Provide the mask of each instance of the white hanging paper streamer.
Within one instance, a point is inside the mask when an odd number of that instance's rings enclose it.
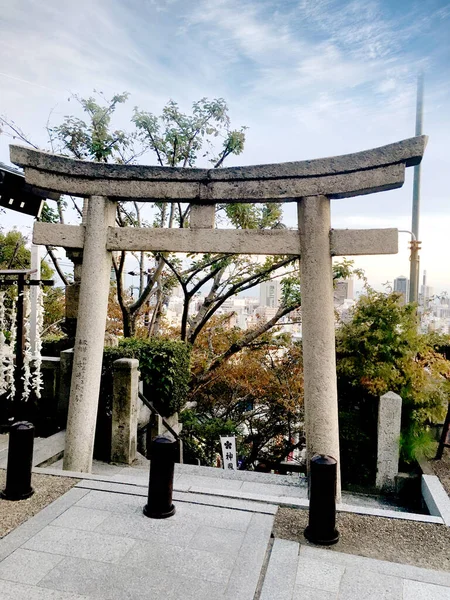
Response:
[[[6,339],[4,332],[7,328],[5,317],[6,312],[4,303],[5,299],[5,293],[0,291],[0,395],[6,392],[8,388],[7,383],[8,366],[10,358],[10,348],[8,344],[6,344]]]
[[[222,449],[223,461],[223,465],[224,469],[229,470],[237,470],[236,449],[236,440],[235,436],[230,437],[220,436],[221,443]]]
[[[37,398],[41,398],[41,390],[43,386],[43,381],[41,368],[42,360],[41,353],[42,347],[41,332],[43,328],[44,312],[43,299],[45,294],[39,285],[37,288],[37,300],[36,307],[37,311],[36,316],[36,336],[35,343],[34,366],[34,376],[32,382],[32,386]]]
[[[30,317],[31,307],[28,288],[25,288],[23,293],[24,305],[24,330],[25,344],[24,353],[23,376],[22,378],[24,382],[23,389],[22,400],[27,402],[31,391],[31,368],[32,356],[30,338]]]
[[[10,332],[9,344],[7,344],[4,338],[2,346],[2,363],[0,376],[4,381],[4,390],[7,394],[7,398],[13,399],[15,395],[14,362],[14,351],[16,336],[16,313],[15,308],[17,297],[14,297],[12,301],[12,307],[8,315],[5,309],[3,311],[3,321],[4,325],[3,329],[7,331],[8,327]],[[3,292],[1,304],[4,306],[5,292]]]

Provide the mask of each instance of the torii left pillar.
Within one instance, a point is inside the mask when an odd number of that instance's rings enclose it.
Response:
[[[92,196],[89,201],[85,232],[82,277],[80,289],[79,312],[75,342],[75,350],[71,384],[71,399],[69,407],[63,468],[70,471],[91,472],[100,382],[109,289],[112,254],[107,248],[107,234],[109,226],[114,226],[115,220],[116,203],[103,196]]]

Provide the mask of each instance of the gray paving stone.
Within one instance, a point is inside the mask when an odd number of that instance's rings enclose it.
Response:
[[[223,598],[224,590],[223,584],[214,583],[214,582],[191,578],[181,577],[177,577],[175,583],[175,596],[176,600],[219,600]],[[165,592],[161,597],[165,599]]]
[[[311,546],[301,545],[300,554],[301,557],[309,557],[318,560],[323,560],[345,566],[354,566],[366,570],[407,579],[411,579],[450,587],[450,572],[431,570],[404,564],[390,562],[348,554],[333,550],[310,547]]]
[[[297,507],[300,508],[308,508],[309,502],[307,498],[303,498],[292,496],[291,497],[279,495],[277,496],[239,490],[223,490],[217,488],[213,490],[194,486],[190,486],[189,492],[198,494],[205,493],[212,495],[242,500],[243,501],[254,501],[262,503],[272,504],[278,507],[280,505]],[[275,490],[276,492],[276,486],[274,486]]]
[[[228,600],[253,600],[257,585],[268,547],[274,519],[271,515],[253,514],[240,550],[235,563],[224,597]]]
[[[270,496],[287,496],[295,498],[307,498],[307,491],[305,487],[295,486],[278,485],[254,482],[243,482],[241,489],[242,492],[247,492]]]
[[[198,475],[185,475],[181,474],[177,480],[177,487],[183,485],[188,487],[193,486],[197,488],[204,488],[208,490],[216,489],[229,490],[239,490],[243,484],[238,480],[231,480],[227,479],[206,477]]]
[[[335,564],[322,559],[318,560],[300,555],[298,565],[296,576],[296,584],[329,592],[333,592],[337,593],[343,575],[345,570],[344,566]]]
[[[342,577],[339,593],[339,597],[345,600],[401,600],[403,591],[403,582],[401,578],[388,575],[381,577],[379,573],[355,567],[346,567],[345,571]]]
[[[1,600],[90,600],[87,596],[83,596],[76,594],[60,592],[55,590],[41,588],[10,581],[0,580],[0,596]]]
[[[128,472],[115,474],[111,479],[114,481],[123,483],[139,485],[144,487],[148,487],[149,479],[149,473],[142,471],[138,471],[135,473],[130,473]]]
[[[139,485],[131,484],[123,484],[108,480],[109,481],[97,480],[83,480],[77,484],[77,488],[87,489],[95,491],[101,491],[120,494],[133,495],[145,497],[148,493],[148,488]]]
[[[150,564],[144,572],[142,568],[119,564],[115,565],[73,558],[67,558],[43,580],[39,585],[67,592],[74,592],[85,595],[91,598],[104,598],[110,600],[128,600],[162,598],[166,600],[213,600],[222,598],[223,584],[193,578],[189,578],[179,575],[175,577],[159,570],[156,566],[152,569]]]
[[[187,550],[174,545],[143,541],[137,541],[133,547],[124,558],[121,563],[141,569],[143,573],[151,573],[156,569],[160,574],[164,574],[169,579],[175,578],[180,575],[185,577],[205,580],[227,585],[235,558],[228,555],[220,555],[205,551],[191,549]]]
[[[211,467],[183,464],[175,464],[175,474],[185,474],[198,475],[210,478],[218,478],[243,481],[256,482],[280,485],[292,485],[296,486],[301,485],[307,487],[307,481],[306,477],[271,474],[252,471],[234,471]]]
[[[31,585],[37,584],[45,575],[61,561],[65,557],[57,555],[39,552],[19,548],[11,554],[0,563],[0,579],[3,579]]]
[[[145,498],[139,496],[106,492],[82,490],[86,492],[85,496],[75,505],[82,507],[108,511],[116,513],[131,514],[143,509],[146,503]]]
[[[0,560],[2,560],[27,541],[50,523],[57,517],[78,501],[88,494],[87,490],[78,489],[72,488],[72,489],[39,512],[39,513],[27,521],[0,540]]]
[[[95,598],[104,598],[110,600],[134,600],[144,598],[156,598],[163,597],[171,600],[176,598],[175,592],[176,586],[174,580],[155,569],[151,572],[142,570],[131,565],[115,564],[115,565],[77,558],[66,558],[40,582],[39,587],[57,590],[67,593],[78,593],[84,597]]]
[[[306,588],[300,585],[295,585],[292,600],[337,600],[338,596],[335,592],[328,592],[311,588]]]
[[[403,585],[403,600],[450,600],[450,587],[446,587],[409,580],[404,580]]]
[[[180,503],[176,506],[178,515],[183,516],[190,520],[194,520],[198,523],[203,525],[226,529],[231,529],[239,531],[245,531],[251,522],[252,516],[250,512],[217,507],[213,506],[208,506],[186,503]]]
[[[206,494],[202,494],[188,493],[175,491],[173,497],[175,501],[191,502],[191,503],[235,509],[252,512],[260,512],[264,514],[276,514],[278,507],[276,506],[264,503],[221,496]]]
[[[245,532],[207,526],[200,526],[189,543],[189,548],[208,551],[220,554],[228,554],[235,556],[239,551],[245,536]]]
[[[152,540],[158,543],[166,543],[184,547],[191,542],[199,526],[197,521],[184,519],[180,519],[177,513],[171,518],[158,520],[149,518],[143,515],[142,506],[140,512],[131,515],[118,513],[112,514],[96,528],[96,532],[140,540]]]
[[[105,510],[100,510],[78,506],[73,506],[66,511],[52,522],[52,526],[88,531],[92,531],[106,519],[111,515]]]
[[[103,535],[99,533],[87,531],[82,531],[57,527],[47,526],[22,546],[26,549],[82,558],[105,562],[118,562],[130,550],[135,543],[132,539],[108,535]]]
[[[291,600],[293,594],[296,576],[296,565],[298,561],[299,544],[295,542],[279,539],[275,539],[270,556],[270,558],[263,585],[260,600],[272,600],[275,598],[278,600]]]

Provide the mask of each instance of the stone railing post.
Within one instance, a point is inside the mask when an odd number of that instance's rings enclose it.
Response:
[[[136,459],[138,414],[138,407],[139,361],[136,359],[129,359],[126,358],[117,360],[113,364],[113,392],[111,458],[112,462],[130,464]]]
[[[389,392],[380,397],[379,401],[378,418],[378,431],[377,438],[378,442],[377,455],[377,464],[376,487],[385,491],[395,491],[395,478],[398,474],[399,452],[399,442],[401,427],[402,398],[397,394],[393,392]]]

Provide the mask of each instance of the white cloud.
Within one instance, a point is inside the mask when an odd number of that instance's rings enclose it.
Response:
[[[423,262],[429,261],[428,270],[443,279],[447,260],[437,246],[443,245],[448,230],[441,226],[449,215],[448,176],[450,166],[448,148],[450,93],[448,87],[448,39],[442,37],[450,17],[449,5],[430,10],[425,4],[412,0],[404,14],[386,0],[301,0],[286,2],[275,0],[143,0],[137,3],[120,0],[79,0],[75,3],[52,0],[18,0],[2,3],[0,58],[1,70],[8,76],[0,75],[0,111],[15,119],[32,138],[43,144],[48,113],[55,106],[55,121],[78,109],[66,100],[71,90],[86,96],[96,87],[108,95],[128,89],[132,94],[129,105],[118,110],[117,127],[127,127],[132,105],[157,112],[171,96],[185,109],[197,98],[223,96],[229,102],[234,125],[248,124],[246,152],[233,160],[235,165],[305,159],[362,150],[414,135],[415,83],[418,65],[426,66],[425,131],[431,136],[422,169],[422,196]],[[366,222],[409,225],[411,201],[411,175],[403,189],[369,198],[342,200],[333,210],[333,218],[360,227]],[[0,160],[8,161],[8,139],[0,135]],[[380,257],[383,272],[395,264]],[[378,260],[367,259],[375,274]]]

